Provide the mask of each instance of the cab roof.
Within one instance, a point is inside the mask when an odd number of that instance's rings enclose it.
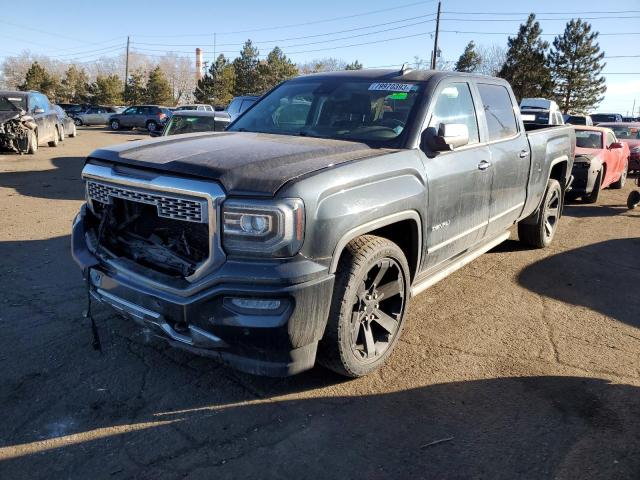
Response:
[[[451,71],[425,70],[417,70],[405,69],[404,71],[399,69],[363,69],[359,70],[348,70],[328,72],[322,72],[304,75],[291,80],[296,80],[324,78],[350,78],[374,81],[386,82],[395,81],[400,82],[404,81],[425,82],[434,79],[440,79],[448,77],[459,77],[461,76],[475,78],[495,79],[492,77],[476,74]]]

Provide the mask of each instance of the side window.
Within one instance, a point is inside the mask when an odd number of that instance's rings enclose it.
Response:
[[[32,112],[36,110],[38,108],[42,108],[40,100],[38,95],[36,94],[30,94],[29,97],[30,111]]]
[[[51,111],[52,110],[51,105],[47,97],[43,94],[39,94],[40,98],[40,102],[42,106],[42,107],[47,113]]]
[[[489,132],[489,140],[492,141],[510,137],[515,135],[518,131],[516,119],[512,102],[507,89],[501,85],[478,83],[478,87],[484,110]]]
[[[241,105],[240,112],[242,113],[255,103],[255,101],[253,100],[244,100]]]
[[[125,115],[135,115],[137,112],[137,107],[131,107],[127,109],[122,113]]]
[[[469,144],[479,143],[479,132],[476,114],[469,86],[467,83],[459,82],[461,83],[452,83],[444,87],[441,91],[436,100],[429,126],[438,130],[441,124],[463,124],[467,126],[469,133]]]
[[[239,112],[240,105],[241,101],[240,99],[236,99],[232,101],[228,107],[228,110],[229,112],[234,114]]]
[[[613,142],[614,144],[616,140],[614,135],[610,132],[607,132],[606,135],[606,146],[608,149]]]

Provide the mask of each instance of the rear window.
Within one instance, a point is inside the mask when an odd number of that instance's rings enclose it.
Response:
[[[585,130],[576,130],[575,134],[576,136],[576,146],[580,148],[601,149],[602,147],[602,132]]]
[[[586,125],[586,117],[580,116],[571,116],[567,119],[566,123],[574,125]]]
[[[615,134],[618,139],[640,139],[640,128],[635,126],[608,126]]]
[[[514,110],[508,90],[503,85],[485,84],[478,84],[478,88],[483,105],[488,128],[490,141],[503,139],[517,135],[518,129]]]
[[[172,135],[189,133],[215,131],[215,120],[213,116],[209,117],[201,116],[174,115],[167,126],[166,135]]]

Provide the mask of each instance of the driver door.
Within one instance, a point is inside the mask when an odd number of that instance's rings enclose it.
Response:
[[[428,192],[426,246],[422,270],[437,269],[441,264],[483,240],[485,236],[489,217],[489,208],[493,171],[490,167],[490,153],[488,147],[482,143],[476,110],[478,102],[474,100],[471,85],[465,81],[449,81],[439,87],[430,106],[425,127],[438,129],[442,124],[466,124],[469,134],[469,144],[448,151],[430,152],[426,146],[422,146],[425,169],[428,181]]]

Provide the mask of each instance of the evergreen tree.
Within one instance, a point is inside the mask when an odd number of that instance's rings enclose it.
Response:
[[[197,102],[210,104],[220,106],[228,104],[233,97],[235,81],[235,70],[223,54],[220,54],[216,60],[209,68],[201,80],[198,81],[194,96]]]
[[[74,103],[86,103],[89,91],[89,80],[87,74],[84,69],[78,69],[75,65],[71,65],[65,73],[65,76],[62,80],[60,86],[60,94],[58,95],[58,99]]]
[[[139,70],[132,73],[129,78],[126,85],[124,97],[125,102],[131,105],[144,103],[146,99],[145,78],[142,71]]]
[[[348,64],[345,66],[345,70],[360,70],[364,67],[363,66],[357,59],[352,63]]]
[[[258,63],[259,52],[257,48],[253,46],[251,40],[247,40],[244,45],[239,57],[233,61],[233,67],[235,71],[235,76],[234,95],[244,95],[258,92],[260,88],[257,69]]]
[[[259,93],[263,93],[277,85],[284,80],[294,77],[298,74],[298,70],[294,63],[289,60],[284,54],[280,48],[276,46],[268,55],[266,61],[259,63],[257,67],[257,83],[258,89],[254,92]]]
[[[466,46],[464,51],[456,63],[454,69],[459,72],[475,72],[481,64],[482,60],[480,56],[476,51],[474,42],[470,41]]]
[[[602,101],[606,88],[605,78],[600,75],[605,65],[603,61],[605,54],[601,51],[597,42],[598,32],[593,32],[589,23],[577,19],[569,21],[566,25],[564,33],[554,39],[553,47],[549,55],[549,63],[555,85],[554,92],[556,100],[563,113],[585,113]]]
[[[149,75],[146,87],[146,102],[151,104],[166,105],[173,105],[174,101],[170,84],[160,66],[156,66],[149,74]]]
[[[505,63],[497,75],[509,81],[518,100],[529,97],[550,97],[553,92],[553,84],[546,56],[549,44],[540,38],[542,31],[539,22],[535,21],[535,15],[531,13],[525,24],[520,25],[519,31],[516,37],[509,37]]]
[[[59,88],[57,79],[53,77],[36,61],[32,63],[32,64],[25,74],[25,82],[19,86],[19,89],[23,91],[33,90],[38,91],[48,96],[50,100],[55,101],[56,93]]]
[[[95,81],[91,86],[91,92],[93,96],[93,102],[102,105],[117,105],[122,103],[122,82],[117,74],[105,76],[98,75]]]

